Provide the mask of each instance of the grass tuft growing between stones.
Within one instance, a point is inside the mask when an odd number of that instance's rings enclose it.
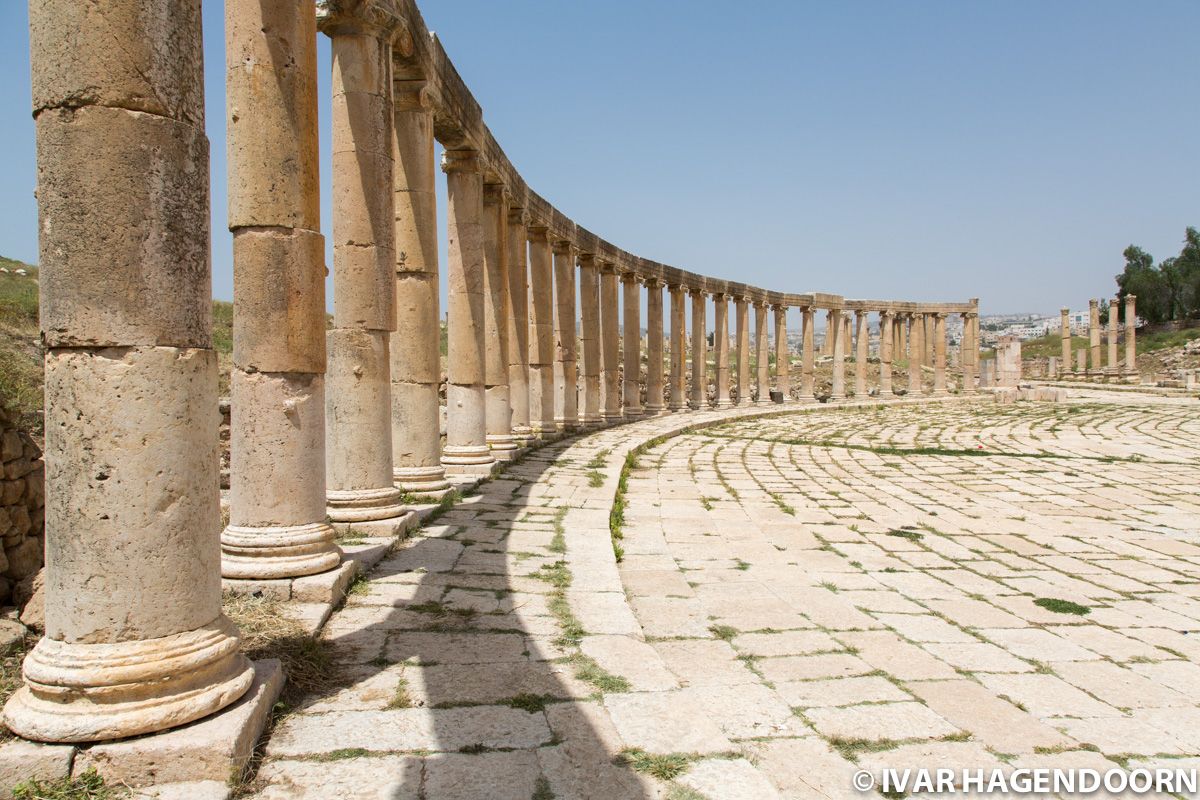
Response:
[[[718,624],[715,624],[709,627],[709,631],[717,638],[725,641],[730,642],[738,635],[739,631],[735,628],[731,626]]]
[[[1068,600],[1053,598],[1038,598],[1033,601],[1035,605],[1052,612],[1072,615],[1085,616],[1091,613],[1091,608],[1087,606],[1081,605]]]
[[[553,519],[554,534],[548,548],[550,551],[561,554],[566,552],[565,531],[564,521],[569,508],[564,506],[557,511]]]
[[[592,684],[602,693],[617,693],[630,691],[632,687],[628,680],[623,677],[609,672],[602,667],[592,658],[582,653],[576,653],[566,660],[575,667],[576,678]]]
[[[544,710],[547,706],[554,698],[549,696],[525,693],[521,693],[503,702],[503,704],[515,709],[523,710],[529,713],[535,713]]]
[[[128,788],[108,786],[94,768],[90,768],[77,777],[65,777],[50,781],[29,780],[13,786],[12,795],[15,800],[113,800],[130,797]]]
[[[535,789],[530,800],[555,800],[556,795],[553,792],[550,784],[548,780],[545,776],[539,776],[535,785]]]
[[[895,537],[902,538],[912,541],[918,541],[923,538],[923,534],[919,531],[905,528],[901,528],[888,531],[887,535]]]
[[[386,707],[388,709],[396,709],[411,708],[416,705],[410,693],[407,679],[403,677],[399,677],[396,688]]]
[[[900,742],[887,739],[871,739],[856,737],[833,736],[828,739],[829,745],[838,751],[843,757],[852,762],[856,762],[859,755],[865,753],[881,752],[893,749],[899,746]]]
[[[286,705],[292,706],[306,694],[325,690],[333,684],[333,665],[328,645],[322,640],[310,636],[299,622],[286,616],[279,601],[264,598],[226,593],[223,598],[223,612],[239,627],[243,651],[250,660],[279,659],[287,676],[281,699]]]
[[[591,469],[586,473],[588,478],[589,486],[592,488],[598,488],[603,485],[605,478],[604,474],[595,469]]]
[[[651,754],[639,748],[629,748],[622,751],[616,758],[616,763],[627,766],[635,771],[649,775],[663,781],[670,781],[682,774],[690,767],[691,759],[688,755],[679,753],[663,754]]]

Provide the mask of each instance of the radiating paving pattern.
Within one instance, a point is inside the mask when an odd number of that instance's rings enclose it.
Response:
[[[1097,766],[1148,762],[1200,766],[1200,600],[1200,464],[1200,409],[1193,403],[1112,395],[1064,404],[970,405],[847,409],[725,425],[669,440],[644,454],[631,478],[621,575],[644,633],[686,700],[707,715],[783,796],[846,796],[853,765],[879,767]]]

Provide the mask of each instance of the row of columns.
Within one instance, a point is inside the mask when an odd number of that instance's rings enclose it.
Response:
[[[1120,328],[1118,311],[1123,299],[1117,296],[1109,305],[1106,331],[1101,327],[1099,300],[1093,299],[1089,301],[1089,347],[1085,350],[1080,350],[1076,361],[1072,361],[1072,341],[1068,307],[1061,309],[1060,331],[1062,350],[1062,369],[1080,374],[1087,372],[1112,376],[1136,374],[1136,296],[1128,293],[1124,298],[1124,360],[1120,362],[1118,343]],[[1102,334],[1107,336],[1107,364],[1102,359]]]

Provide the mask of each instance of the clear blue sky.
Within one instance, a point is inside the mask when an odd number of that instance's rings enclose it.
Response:
[[[984,311],[1051,310],[1112,293],[1124,246],[1136,242],[1160,259],[1178,252],[1186,225],[1200,225],[1196,132],[1200,127],[1194,34],[1200,27],[1200,2],[1119,3],[1096,0],[1046,2],[749,2],[622,0],[582,3],[554,0],[426,1],[422,9],[482,106],[492,131],[531,185],[573,218],[628,250],[688,269],[789,291],[822,290],[851,296],[940,300],[980,296]],[[36,262],[35,175],[29,89],[27,15],[24,3],[10,0],[7,24],[0,28],[0,143],[6,177],[0,184],[0,254]],[[232,293],[231,254],[225,219],[222,5],[205,1],[208,120],[213,166],[214,294],[227,299]],[[324,223],[328,229],[328,45],[321,39]]]

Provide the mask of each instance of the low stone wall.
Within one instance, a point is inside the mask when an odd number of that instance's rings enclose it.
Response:
[[[44,467],[41,450],[28,434],[19,429],[16,417],[0,410],[0,534],[3,551],[0,555],[0,604],[24,603],[32,593],[33,580],[43,564],[44,552]]]

